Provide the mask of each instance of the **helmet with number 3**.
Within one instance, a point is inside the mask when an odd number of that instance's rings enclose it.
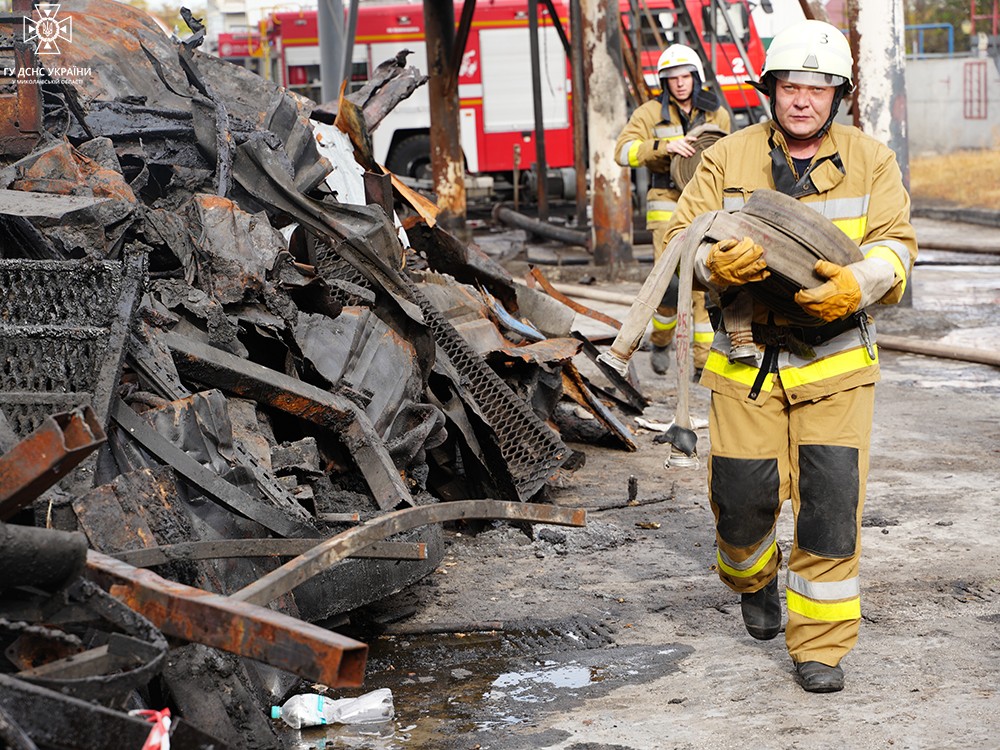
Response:
[[[853,88],[853,60],[849,43],[842,32],[830,24],[815,20],[806,20],[786,28],[775,36],[768,48],[760,82],[770,90],[772,84],[769,77],[809,86],[843,86],[845,95]]]

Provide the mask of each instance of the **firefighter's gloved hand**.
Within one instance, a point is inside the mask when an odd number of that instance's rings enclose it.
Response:
[[[841,266],[825,260],[818,260],[813,267],[816,273],[829,280],[821,285],[800,291],[795,294],[794,301],[807,312],[816,317],[829,322],[840,319],[858,310],[862,297],[862,290],[850,266]]]
[[[770,271],[766,269],[766,263],[763,257],[763,248],[747,236],[741,240],[731,239],[716,242],[709,251],[705,263],[710,273],[709,282],[718,287],[727,287],[762,281],[770,276]]]

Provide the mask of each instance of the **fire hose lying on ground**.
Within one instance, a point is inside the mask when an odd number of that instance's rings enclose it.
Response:
[[[859,248],[834,224],[811,208],[784,194],[769,190],[757,190],[739,212],[731,213],[720,210],[702,214],[671,241],[647,277],[609,350],[598,356],[599,363],[623,375],[627,374],[630,359],[636,350],[673,274],[679,270],[678,316],[675,343],[677,362],[678,394],[674,420],[667,436],[672,446],[684,456],[694,457],[697,438],[691,427],[689,408],[689,392],[691,380],[690,344],[692,323],[691,300],[694,260],[699,248],[725,239],[748,237],[764,248],[764,258],[771,273],[766,280],[747,285],[722,315],[733,344],[731,358],[755,357],[758,351],[750,331],[750,313],[754,299],[787,318],[793,325],[819,325],[823,322],[809,315],[793,301],[796,291],[821,284],[826,280],[814,272],[815,260],[824,259],[843,266],[863,259]]]

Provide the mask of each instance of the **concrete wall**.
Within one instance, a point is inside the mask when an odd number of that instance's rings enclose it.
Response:
[[[1000,73],[992,57],[906,60],[906,80],[909,151],[911,156],[950,152],[962,149],[1000,149]]]

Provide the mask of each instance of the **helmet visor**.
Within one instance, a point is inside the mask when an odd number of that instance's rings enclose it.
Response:
[[[772,72],[776,78],[782,81],[793,84],[809,86],[828,87],[837,87],[843,85],[847,80],[842,76],[814,71],[786,70],[777,70]]]
[[[689,64],[684,64],[661,70],[659,74],[660,78],[674,78],[689,73],[693,74],[697,72],[696,66]]]

